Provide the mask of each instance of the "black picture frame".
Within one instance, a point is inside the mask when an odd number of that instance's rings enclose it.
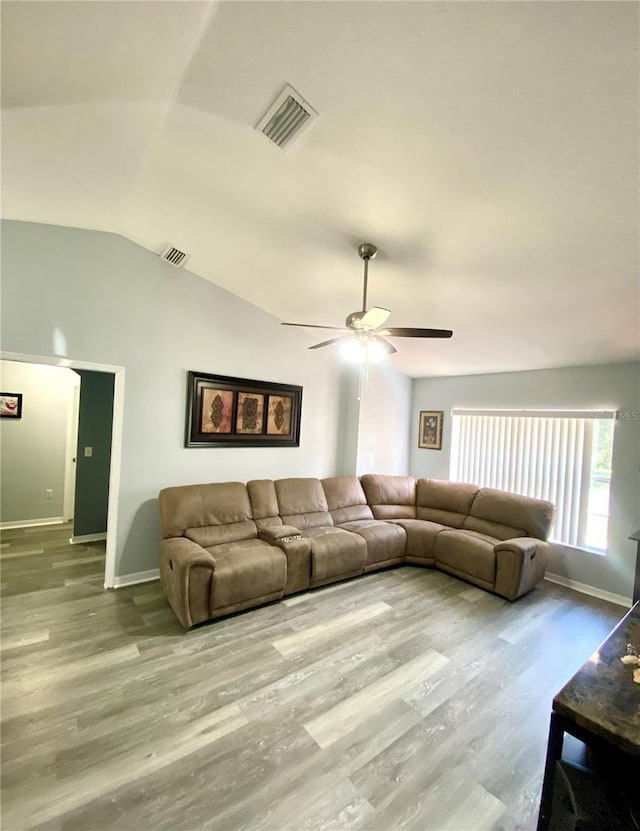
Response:
[[[22,405],[23,395],[20,393],[0,392],[0,418],[5,418],[17,420],[22,418]]]
[[[302,386],[217,375],[203,372],[189,371],[187,379],[187,402],[185,447],[299,447],[300,429],[302,394]]]

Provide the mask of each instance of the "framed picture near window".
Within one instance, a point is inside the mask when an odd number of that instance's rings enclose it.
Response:
[[[190,370],[188,377],[186,429],[185,447],[203,447],[244,446],[251,447],[274,446],[299,447],[302,390],[300,386],[208,374]]]
[[[420,411],[418,444],[419,448],[427,449],[442,450],[442,445],[443,411]]]

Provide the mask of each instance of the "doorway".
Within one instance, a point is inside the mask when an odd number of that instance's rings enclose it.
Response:
[[[116,548],[117,544],[117,516],[121,461],[125,371],[124,367],[57,357],[28,355],[10,352],[0,352],[0,359],[8,361],[63,367],[76,370],[85,370],[113,375],[113,408],[111,428],[111,454],[109,468],[105,569],[104,580],[104,588],[113,588],[115,583]],[[68,501],[65,505],[65,511],[68,506]]]

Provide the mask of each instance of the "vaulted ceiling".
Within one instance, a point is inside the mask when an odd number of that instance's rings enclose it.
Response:
[[[2,2],[3,215],[8,218],[116,231],[158,253],[168,242],[192,254],[187,268],[284,320],[336,325],[361,304],[362,265],[356,254],[357,243],[371,240],[381,252],[370,268],[369,303],[392,309],[389,325],[453,328],[451,341],[397,340],[393,366],[412,376],[502,371],[626,360],[640,355],[640,288],[638,274],[638,3],[619,2],[164,2],[11,2]],[[282,151],[253,128],[287,82],[321,114],[300,139]],[[309,329],[309,345],[324,336]]]

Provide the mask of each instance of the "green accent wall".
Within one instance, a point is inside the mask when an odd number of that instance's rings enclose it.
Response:
[[[106,533],[111,453],[111,439],[114,391],[114,378],[113,374],[84,370],[76,370],[81,379],[78,427],[78,437],[74,521],[74,536]],[[85,458],[84,447],[92,447],[92,455]]]

